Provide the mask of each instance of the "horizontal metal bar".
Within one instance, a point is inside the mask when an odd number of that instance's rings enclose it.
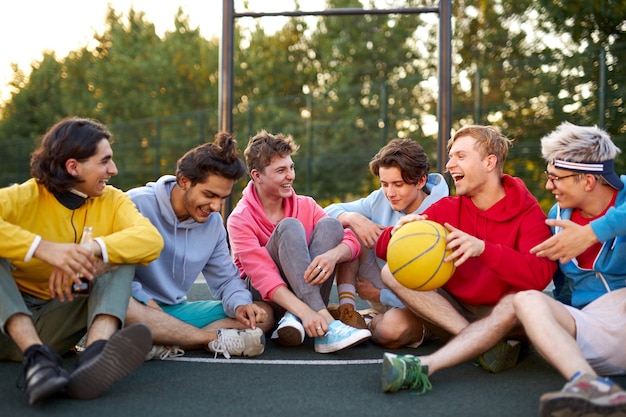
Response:
[[[439,7],[417,7],[415,8],[374,9],[346,8],[330,9],[318,11],[295,11],[273,12],[250,12],[234,13],[234,17],[250,17],[257,18],[269,16],[288,16],[292,17],[296,16],[335,15],[365,15],[400,14],[410,14],[433,13],[439,13]]]

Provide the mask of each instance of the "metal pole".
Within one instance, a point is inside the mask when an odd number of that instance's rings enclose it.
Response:
[[[220,73],[219,82],[219,103],[218,107],[219,121],[218,125],[219,131],[226,131],[232,134],[233,130],[232,115],[233,102],[234,70],[234,0],[223,0],[222,34],[220,51],[219,56]],[[232,198],[228,195],[221,210],[224,221],[231,212],[233,207]]]
[[[234,0],[223,0],[222,36],[219,57],[220,72],[219,85],[219,104],[218,108],[219,116],[219,131],[223,130],[232,133],[232,123],[234,64]]]
[[[439,173],[443,173],[447,162],[447,152],[446,145],[451,132],[451,62],[451,40],[452,36],[451,17],[452,0],[440,0],[439,11],[439,84],[438,123],[439,123],[438,136],[438,141],[437,168]]]
[[[598,101],[599,117],[598,124],[601,128],[605,128],[606,121],[605,118],[606,110],[605,112],[606,94],[606,52],[604,46],[601,46],[599,60],[599,76]]]

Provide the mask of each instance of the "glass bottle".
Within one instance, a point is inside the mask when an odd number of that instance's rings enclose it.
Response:
[[[84,226],[83,233],[81,239],[80,245],[90,251],[92,257],[94,256],[93,247],[93,228],[90,226]],[[91,287],[91,281],[83,277],[80,277],[81,282],[80,284],[74,283],[72,285],[72,293],[77,294],[89,294]]]

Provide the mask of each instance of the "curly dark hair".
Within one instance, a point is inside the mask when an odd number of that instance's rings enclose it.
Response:
[[[212,174],[236,181],[240,179],[245,173],[245,166],[236,148],[237,141],[228,132],[220,132],[215,135],[214,142],[200,145],[188,151],[178,160],[177,165],[176,176],[178,181],[182,175],[190,180],[192,185],[199,183],[205,182],[208,176]]]
[[[73,158],[80,162],[84,162],[97,153],[98,145],[104,138],[112,143],[112,135],[106,127],[96,120],[76,117],[70,117],[61,120],[54,125],[44,134],[38,147],[31,155],[30,172],[32,177],[45,186],[52,193],[64,193],[73,188],[77,180],[67,170],[65,164],[68,159]]]

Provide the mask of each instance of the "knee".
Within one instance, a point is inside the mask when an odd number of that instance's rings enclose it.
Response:
[[[317,222],[315,226],[315,233],[322,233],[326,239],[332,239],[339,242],[343,239],[344,233],[344,229],[340,221],[334,218],[330,217],[324,217]]]
[[[343,226],[342,226],[340,221],[334,218],[330,217],[324,217],[317,222],[316,227],[319,227],[330,230],[335,230],[341,232],[343,235]]]
[[[518,316],[534,309],[540,304],[544,296],[542,292],[535,290],[528,290],[526,291],[522,291],[517,293],[512,296],[513,298],[512,303],[514,310]]]
[[[279,234],[284,237],[287,236],[296,237],[306,237],[305,229],[303,225],[299,219],[291,217],[288,217],[281,220],[276,226],[274,233]]]
[[[517,322],[516,311],[514,305],[514,301],[516,294],[510,294],[503,297],[494,308],[492,314],[494,317],[498,317],[499,320],[513,324]]]
[[[391,272],[388,265],[386,263],[385,265],[381,270],[380,274],[382,282],[388,287],[390,288],[396,285],[393,284],[397,284],[397,282]]]
[[[372,338],[375,343],[387,348],[399,348],[405,345],[404,341],[409,333],[412,333],[415,329],[411,328],[407,322],[396,317],[390,317],[393,310],[390,310],[388,313],[381,314],[374,318],[370,327],[372,334]]]
[[[303,230],[304,232],[304,227],[301,222],[297,218],[291,217],[286,217],[277,223],[276,228],[276,230],[280,231],[289,230]]]

